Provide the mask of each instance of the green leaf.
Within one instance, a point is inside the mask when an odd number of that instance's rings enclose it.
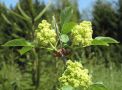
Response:
[[[18,17],[19,18],[20,18],[29,22],[32,22],[26,18],[22,16],[17,13],[13,12],[15,11],[10,10],[10,13]]]
[[[34,21],[36,21],[42,17],[42,16],[46,11],[49,7],[51,3],[49,2],[43,10],[35,17]]]
[[[91,45],[100,45],[109,46],[109,44],[104,41],[100,40],[94,39],[93,40]]]
[[[11,25],[11,23],[6,16],[2,13],[1,15],[7,23]]]
[[[29,42],[24,39],[13,39],[15,40],[11,40],[7,42],[3,45],[1,46],[9,46],[7,47],[16,46],[28,46],[33,47],[33,45]]]
[[[23,48],[19,50],[19,53],[22,55],[31,50],[32,50],[33,47],[25,46],[26,47],[21,47]]]
[[[23,32],[23,31],[18,24],[14,23],[12,25],[13,30],[15,30],[15,32]]]
[[[100,37],[96,37],[95,39],[105,41],[103,42],[110,43],[120,43],[118,41],[110,37],[106,37],[98,36]]]
[[[20,12],[26,19],[31,20],[31,19],[22,9],[19,3],[18,5],[17,5]]]
[[[65,43],[67,43],[69,41],[69,37],[65,34],[62,34],[60,40]]]
[[[109,43],[120,43],[118,41],[110,37],[106,37],[98,36],[100,37],[96,37],[94,40],[93,38],[92,45],[102,45],[109,46]]]
[[[98,83],[91,85],[88,90],[109,90],[102,84],[96,84]]]
[[[76,24],[75,22],[70,22],[68,23],[64,23],[62,29],[62,33],[65,34],[69,33]]]
[[[73,90],[73,87],[68,85],[66,86],[64,86],[60,89],[63,90]]]
[[[71,7],[68,7],[64,9],[61,13],[60,20],[61,18],[61,26],[63,26],[63,24],[69,22],[69,20],[70,20],[73,13],[73,11]]]

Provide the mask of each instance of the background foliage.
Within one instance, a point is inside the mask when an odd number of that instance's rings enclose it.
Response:
[[[109,36],[114,38],[118,40],[120,43],[119,45],[112,45],[109,47],[103,47],[99,46],[95,47],[93,46],[86,48],[82,50],[77,49],[77,53],[76,51],[73,59],[79,60],[81,62],[88,68],[89,68],[91,73],[93,74],[93,78],[94,78],[96,82],[98,79],[106,84],[106,86],[110,88],[110,90],[121,90],[122,86],[122,80],[120,76],[121,76],[122,71],[121,67],[122,61],[122,44],[121,46],[122,38],[122,1],[118,0],[118,2],[114,8],[110,3],[100,0],[96,0],[96,1],[93,8],[92,14],[93,18],[91,20],[93,23],[93,27],[94,33],[93,37],[98,36]],[[78,10],[77,3],[73,0],[55,0],[58,2],[55,4],[51,4],[43,14],[42,13],[40,18],[36,17],[41,13],[39,12],[43,11],[46,6],[43,1],[41,2],[38,0],[20,0],[16,7],[7,8],[4,4],[0,3],[0,23],[0,37],[0,45],[2,45],[6,42],[10,40],[20,38],[24,38],[29,41],[33,40],[34,28],[32,28],[33,24],[36,27],[41,20],[44,19],[48,20],[51,24],[52,20],[52,16],[56,17],[57,24],[60,24],[60,14],[63,9],[68,6],[71,6],[73,10],[73,14],[71,16],[71,21],[74,21],[79,22],[83,20],[84,20],[82,16],[79,12]],[[25,55],[19,55],[18,50],[22,47],[11,47],[7,48],[2,46],[0,46],[0,90],[33,90],[33,86],[31,73],[33,73],[32,70],[32,63],[35,58],[33,53],[29,52]],[[38,52],[38,47],[37,49],[38,55],[40,63],[40,82],[41,82],[39,86],[40,90],[56,90],[57,84],[58,83],[57,79],[61,74],[63,70],[63,62],[57,58],[54,58],[52,53],[44,51],[43,49],[39,51]],[[36,20],[34,19],[37,18]]]

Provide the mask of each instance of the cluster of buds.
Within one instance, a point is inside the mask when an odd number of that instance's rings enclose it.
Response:
[[[87,88],[92,84],[91,77],[88,73],[88,70],[83,68],[82,64],[78,62],[73,62],[70,60],[68,60],[66,64],[67,66],[67,67],[63,74],[59,79],[59,83],[60,82],[62,86],[67,85],[69,85],[76,88],[81,87],[85,89],[86,88]]]
[[[92,37],[93,29],[92,31],[92,26],[91,22],[87,21],[84,21],[82,22],[78,25],[74,26],[74,27],[71,32],[72,40],[73,38],[72,43],[74,45],[80,45],[80,44],[84,47],[91,45],[92,39],[93,41]]]
[[[38,28],[35,32],[36,39],[39,41],[37,42],[43,46],[48,46],[50,44],[55,44],[56,42],[56,32],[51,28],[51,24],[49,24],[46,20],[42,20],[42,21],[38,26]]]

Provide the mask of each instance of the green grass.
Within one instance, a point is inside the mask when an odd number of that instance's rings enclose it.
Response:
[[[93,81],[96,82],[103,82],[103,83],[108,89],[109,90],[122,90],[122,68],[119,68],[119,69],[113,66],[114,67],[111,66],[110,68],[106,68],[102,65],[98,65],[94,66],[88,65],[89,68],[91,73],[92,73]]]

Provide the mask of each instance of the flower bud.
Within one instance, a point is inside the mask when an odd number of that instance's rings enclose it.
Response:
[[[93,39],[92,40],[92,35],[93,31],[92,30],[92,26],[91,22],[87,21],[84,21],[82,22],[78,25],[74,26],[74,27],[71,32],[72,40],[73,38],[72,43],[74,45],[78,45],[82,44],[83,48],[84,47],[91,45],[91,43]]]
[[[38,25],[38,29],[35,31],[35,35],[37,40],[39,44],[39,45],[46,46],[48,46],[51,42],[51,44],[55,44],[56,42],[56,31],[55,33],[54,29],[51,28],[51,24],[49,24],[46,20],[42,20],[42,22]]]
[[[62,86],[66,84],[69,85],[73,86],[71,87],[77,87],[75,88],[79,87],[88,88],[92,83],[91,77],[88,73],[88,70],[84,68],[83,68],[82,64],[81,64],[78,62],[73,62],[70,60],[68,60],[66,64],[67,68],[66,66],[66,69],[62,75],[59,79],[59,81]]]

